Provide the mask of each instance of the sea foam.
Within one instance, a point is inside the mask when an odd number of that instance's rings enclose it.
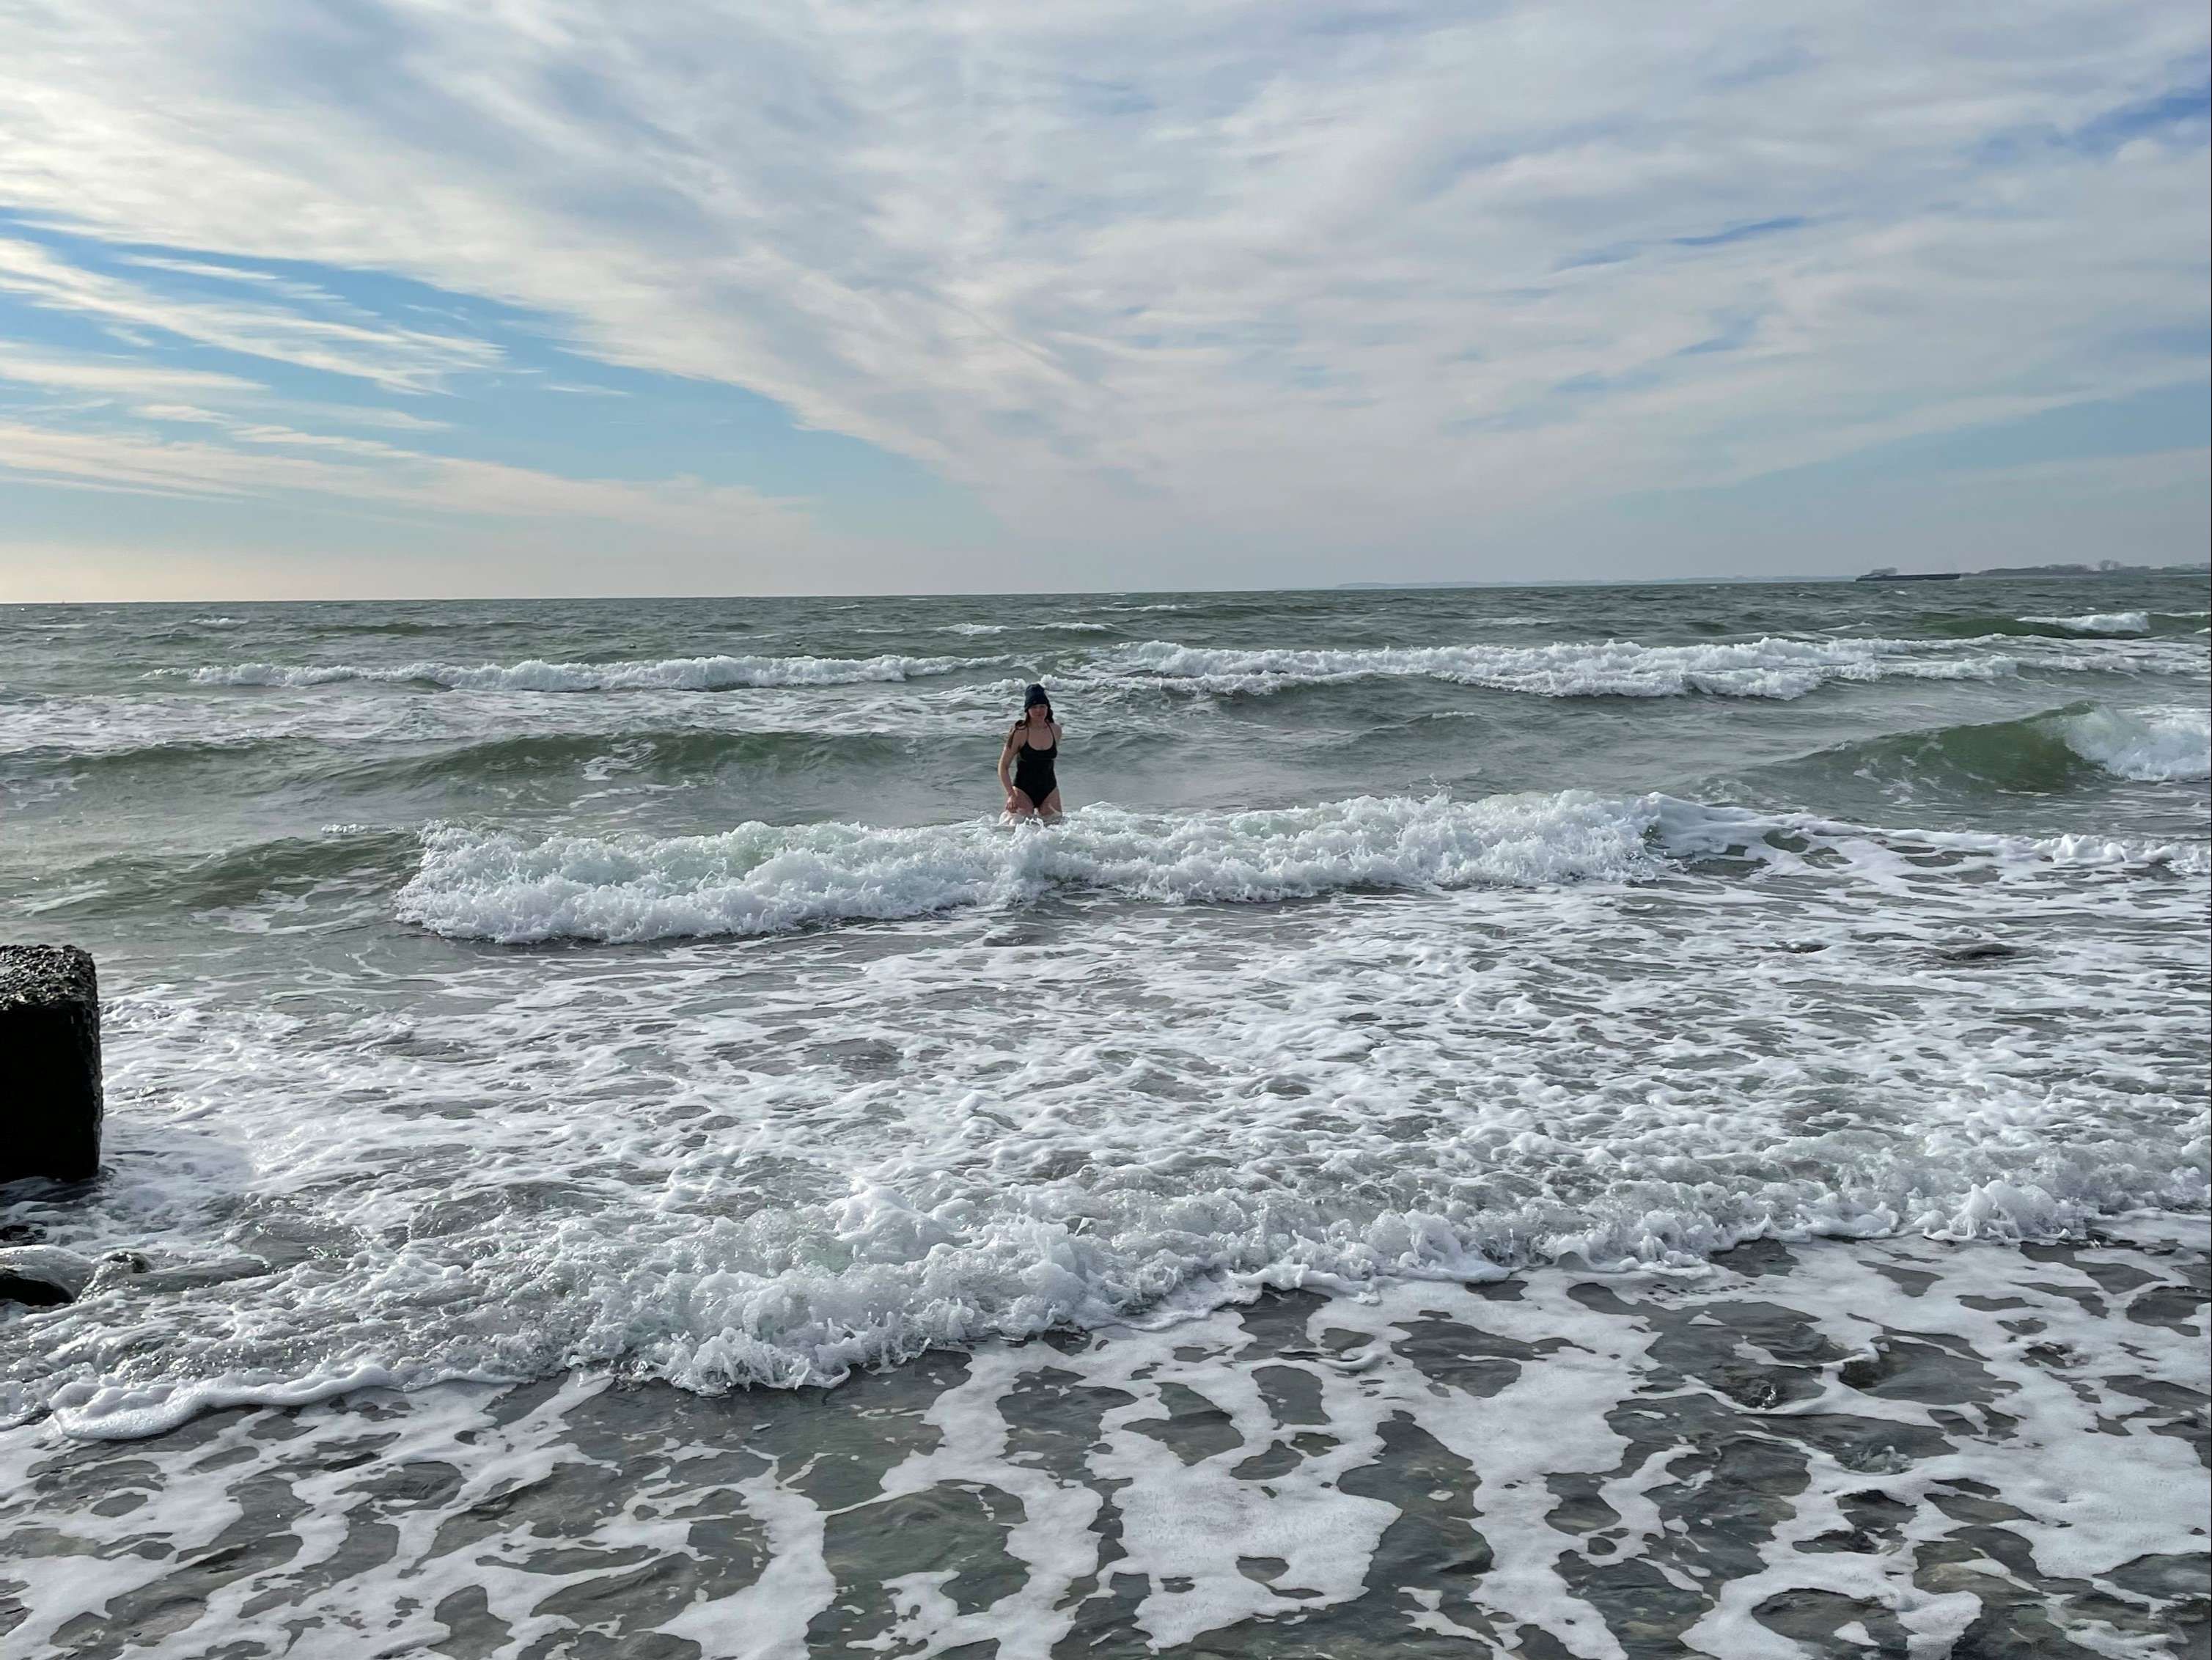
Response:
[[[670,837],[523,835],[511,830],[443,825],[424,834],[420,866],[396,898],[398,916],[447,936],[522,944],[562,938],[621,944],[675,938],[766,934],[827,923],[912,918],[971,907],[1017,905],[1056,891],[1092,891],[1167,903],[1231,903],[1311,898],[1350,891],[1440,891],[1648,880],[1686,860],[1730,856],[1781,869],[1802,866],[1806,837],[1869,880],[1885,881],[1916,856],[1972,854],[1999,866],[2203,866],[2203,849],[2079,835],[2043,838],[1936,830],[1886,830],[1807,815],[1708,806],[1656,794],[1632,799],[1571,791],[1455,801],[1444,797],[1367,797],[1269,812],[1146,813],[1091,805],[1049,828],[979,821],[897,829],[835,822],[781,826],[750,821],[715,835]]]
[[[143,1435],[222,1403],[306,1399],[363,1377],[404,1385],[605,1365],[694,1389],[823,1383],[935,1346],[1188,1313],[1268,1286],[1365,1290],[1394,1280],[1478,1280],[1528,1262],[1686,1268],[1744,1237],[1917,1232],[1945,1238],[2038,1238],[2137,1207],[2202,1207],[2207,1195],[2199,1012],[2202,885],[2149,877],[2118,846],[1871,832],[1675,803],[1519,799],[1460,824],[1474,864],[1525,871],[1510,843],[1592,838],[1603,869],[1638,864],[1634,829],[1687,860],[1637,889],[1590,881],[1200,914],[1165,905],[884,929],[851,948],[460,954],[438,1003],[313,1017],[278,1006],[212,1014],[181,990],[125,992],[110,1010],[114,1085],[149,1104],[118,1130],[128,1156],[91,1202],[33,1212],[57,1243],[88,1256],[126,1243],[169,1264],[266,1259],[222,1295],[144,1304],[130,1275],[0,1340],[0,1416],[51,1409],[70,1435]],[[1448,840],[1451,815],[1383,803],[1399,845]],[[1996,959],[1960,953],[1996,917],[2020,943]],[[2097,988],[2094,1022],[2052,1020],[2086,983]],[[1868,883],[1911,885],[1911,903],[1869,907]],[[1778,880],[1741,879],[1737,853],[1770,864]],[[1006,839],[1042,850],[1056,831]]]
[[[1573,792],[1474,801],[1373,797],[1270,812],[1149,814],[1088,806],[1054,827],[1005,829],[987,822],[892,829],[833,823],[781,827],[752,822],[715,835],[656,839],[557,836],[535,841],[510,832],[446,826],[426,835],[422,866],[398,897],[398,915],[443,933],[517,943],[568,937],[620,943],[682,936],[764,933],[828,921],[911,917],[971,905],[1012,903],[1055,888],[1088,888],[1168,903],[1286,900],[1351,890],[1529,885],[1592,878],[1627,880],[1656,868],[1644,837],[1660,817],[1656,798],[1642,804]]]

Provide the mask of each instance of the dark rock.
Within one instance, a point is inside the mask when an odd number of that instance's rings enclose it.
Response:
[[[1863,1389],[1871,1387],[1881,1378],[1882,1370],[1878,1359],[1871,1356],[1855,1356],[1845,1362],[1839,1371],[1839,1380],[1849,1387]]]
[[[56,1306],[75,1301],[92,1279],[96,1265],[79,1255],[57,1247],[32,1245],[0,1250],[0,1304],[15,1303],[34,1307]]]
[[[0,1304],[16,1304],[31,1307],[58,1306],[74,1300],[64,1290],[42,1279],[24,1275],[5,1269],[0,1269]]]
[[[1946,962],[1962,964],[2001,961],[2027,955],[2023,948],[1996,941],[1970,941],[1939,950],[1936,954]]]
[[[163,1295],[191,1291],[266,1275],[273,1272],[269,1263],[258,1258],[237,1257],[200,1265],[167,1268],[118,1265],[112,1256],[100,1268],[98,1278],[101,1289],[112,1286],[137,1295]],[[146,1259],[138,1256],[137,1262],[143,1265]]]
[[[98,995],[94,964],[88,953],[72,946],[0,946],[0,1183],[36,1176],[69,1182],[88,1179],[97,1174],[103,1110]]]

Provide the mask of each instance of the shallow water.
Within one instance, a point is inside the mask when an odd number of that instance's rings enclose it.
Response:
[[[1279,1293],[1188,1322],[937,1355],[832,1389],[702,1395],[580,1373],[526,1384],[358,1390],[320,1407],[216,1411],[155,1442],[0,1443],[0,1609],[22,1652],[210,1654],[1224,1656],[1686,1655],[2198,1653],[2206,1641],[2205,1227],[2141,1218],[2095,1244],[2019,1250],[1919,1240],[1744,1248],[1698,1273],[1541,1274],[1472,1286],[1396,1284],[1364,1300]]]
[[[728,1414],[808,1413],[805,1437],[864,1436],[876,1400],[921,1421],[972,1371],[1066,1363],[1103,1389],[1185,1342],[1220,1350],[1217,1390],[1266,1393],[1234,1348],[1257,1292],[1326,1296],[1310,1326],[1352,1331],[1424,1298],[1462,1326],[1500,1274],[1561,1323],[1589,1273],[1690,1276],[1741,1240],[1838,1240],[1794,1269],[1796,1307],[1836,1342],[1888,1253],[1929,1250],[2002,1280],[2031,1271],[2012,1242],[2074,1239],[2120,1215],[2201,1217],[2208,1194],[2208,635],[2201,579],[2069,581],[1036,598],[9,609],[0,612],[0,928],[94,950],[106,1003],[108,1168],[90,1189],[0,1194],[14,1235],[112,1262],[75,1307],[0,1316],[1,1456],[141,1462],[191,1503],[162,1511],[171,1560],[198,1512],[258,1516],[258,1454],[218,1480],[204,1448],[301,1444],[283,1481],[336,1505],[349,1483],[312,1448],[392,1414],[412,1463],[448,1463],[488,1401],[562,1400],[532,1455],[561,1462],[592,1435],[754,1437]],[[1349,1561],[1167,1590],[1168,1543],[1128,1594],[991,1566],[990,1523],[896,1614],[890,1570],[868,1602],[919,1653],[1050,1630],[1071,1596],[1113,1652],[1221,1639],[1219,1652],[1308,1652],[1247,1628],[1279,1603],[1352,1609],[1389,1583],[1448,1601],[1458,1581]],[[568,1652],[595,1619],[739,1653],[670,1613],[678,1591],[830,1620],[860,1570],[776,1543],[772,1595],[695,1576],[533,1614],[519,1590],[444,1652]],[[1534,1590],[1490,1566],[1462,1613],[1417,1597],[1407,1620],[1546,1627],[1569,1653],[1607,1653],[1644,1614],[1559,1578]],[[1053,686],[1071,818],[1049,831],[995,825],[990,769],[1021,684]],[[437,1605],[337,1546],[308,1602],[400,1633]],[[1407,1452],[1332,1394],[1325,1408],[1388,1535],[1410,1515]],[[789,1497],[787,1448],[717,1499],[732,1530],[823,1526]],[[1790,1652],[1788,1627],[1721,1597],[1698,1616],[1707,1653]],[[251,1616],[161,1572],[143,1595],[204,1607],[177,1652],[221,1652]],[[1459,1456],[1501,1408],[1449,1384],[1418,1424]],[[66,1490],[39,1488],[0,1560],[74,1518]],[[1911,1642],[1913,1591],[1893,1574],[1822,1594],[1878,1603]],[[436,1480],[413,1527],[456,1527],[472,1499]],[[1566,1429],[1527,1454],[1547,1480],[1585,1468]],[[1054,1535],[1060,1561],[1103,1550],[1103,1511]],[[2202,1341],[2156,1359],[2174,1389],[2203,1390]],[[2123,1620],[2098,1652],[2166,1652]],[[1055,1479],[1083,1487],[1082,1447],[1054,1442]],[[307,1596],[274,1563],[237,1584]],[[1954,1331],[1989,1365],[2010,1337]],[[2167,1454],[2123,1426],[2142,1471]],[[1261,1420],[1222,1401],[1243,1447]]]

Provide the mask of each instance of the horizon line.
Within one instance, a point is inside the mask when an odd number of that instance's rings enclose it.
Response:
[[[1374,593],[1462,589],[1630,588],[1697,585],[1794,587],[1857,582],[1859,575],[1826,574],[1785,577],[1706,575],[1626,579],[1561,578],[1516,581],[1486,579],[1413,579],[1275,587],[1029,589],[952,589],[798,593],[726,593],[332,596],[259,599],[215,595],[183,599],[0,599],[0,607],[334,605],[544,604],[617,601],[669,602],[706,600],[913,599],[987,598],[1071,599],[1179,595]],[[2095,570],[2033,572],[1960,571],[1927,575],[1989,581],[2079,580],[2083,577],[2212,575],[2212,561],[2203,564],[2158,566],[2107,572]]]

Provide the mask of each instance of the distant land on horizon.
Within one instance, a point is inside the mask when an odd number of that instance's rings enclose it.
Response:
[[[1436,589],[1592,586],[1631,587],[1678,585],[1755,584],[1844,582],[1869,580],[1963,580],[1973,578],[2081,577],[2212,575],[2212,562],[2156,566],[2128,565],[2106,561],[2100,566],[2071,563],[1989,568],[1978,570],[1906,575],[1887,566],[1858,577],[1829,575],[1793,576],[1722,575],[1620,579],[1553,579],[1545,581],[1454,580],[1352,581],[1335,584],[1336,590]]]
[[[2094,566],[2075,562],[2057,562],[2028,566],[1986,568],[1978,571],[1905,573],[1893,566],[1880,567],[1854,580],[1860,581],[1917,581],[1962,580],[1971,578],[2052,578],[2072,579],[2116,576],[2187,575],[2212,567],[2194,565],[2151,566],[2126,564],[2108,558]]]
[[[1855,580],[1848,576],[1826,574],[1796,576],[1720,575],[1625,578],[1467,579],[1349,581],[1335,584],[1331,591],[1406,589],[1450,589],[1479,587],[1526,588],[1556,587],[1638,587],[1680,585],[1844,582]]]

